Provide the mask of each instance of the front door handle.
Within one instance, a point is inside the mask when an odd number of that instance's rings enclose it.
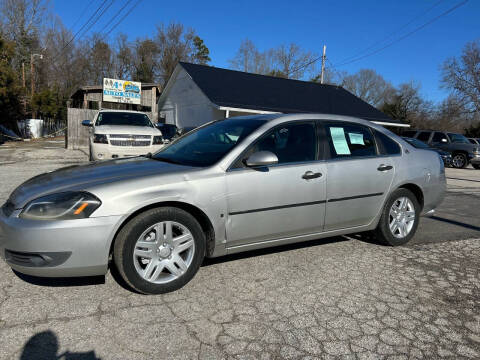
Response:
[[[379,171],[385,171],[393,169],[393,166],[389,165],[382,164],[376,169]]]
[[[302,178],[306,180],[317,178],[321,177],[323,175],[320,173],[315,173],[311,171],[304,172],[306,173],[302,175]]]

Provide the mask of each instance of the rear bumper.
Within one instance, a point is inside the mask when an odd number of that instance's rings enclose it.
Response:
[[[130,146],[113,146],[109,144],[92,144],[91,148],[92,156],[93,160],[106,160],[114,158],[118,158],[138,156],[156,152],[161,149],[164,145],[163,144],[159,145],[141,146],[136,147]]]
[[[108,266],[109,247],[117,224],[121,217],[117,216],[102,217],[74,220],[52,221],[40,221],[23,219],[13,216],[7,218],[0,209],[0,255],[12,269],[24,274],[48,277],[62,277],[102,275],[107,272]]]

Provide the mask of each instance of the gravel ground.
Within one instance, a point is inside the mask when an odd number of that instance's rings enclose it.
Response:
[[[395,248],[385,247],[353,237],[339,237],[220,258],[206,261],[194,279],[184,288],[176,292],[159,296],[143,296],[126,290],[114,272],[105,277],[72,279],[41,279],[17,275],[1,260],[0,269],[0,359],[283,359],[350,358],[354,359],[461,358],[480,359],[480,228],[478,212],[480,181],[480,171],[447,169],[450,191],[434,219],[423,219],[415,238],[410,246]],[[0,145],[0,203],[21,182],[39,173],[85,161],[85,154],[60,148],[60,142],[34,142]]]

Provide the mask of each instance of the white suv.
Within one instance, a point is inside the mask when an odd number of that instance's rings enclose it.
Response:
[[[141,112],[120,110],[101,110],[97,115],[93,121],[87,120],[82,121],[82,125],[91,127],[89,142],[90,158],[91,161],[142,155],[155,152],[162,148],[164,144],[161,131],[155,127],[147,115]]]

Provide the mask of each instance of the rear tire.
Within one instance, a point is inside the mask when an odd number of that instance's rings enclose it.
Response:
[[[198,270],[205,256],[205,235],[199,223],[192,215],[181,209],[170,207],[161,207],[145,211],[128,222],[119,233],[115,241],[113,254],[114,262],[120,274],[129,286],[140,293],[149,294],[159,294],[174,291],[181,288],[192,279]]]
[[[452,160],[452,166],[456,168],[465,168],[468,164],[468,160],[465,154],[461,153],[457,153],[453,155]]]
[[[420,207],[417,199],[412,192],[406,189],[401,188],[394,191],[389,198],[386,203],[377,227],[374,232],[376,239],[385,245],[398,246],[406,244],[413,238],[419,223]]]
[[[480,170],[480,164],[472,164],[473,168],[479,170]]]

